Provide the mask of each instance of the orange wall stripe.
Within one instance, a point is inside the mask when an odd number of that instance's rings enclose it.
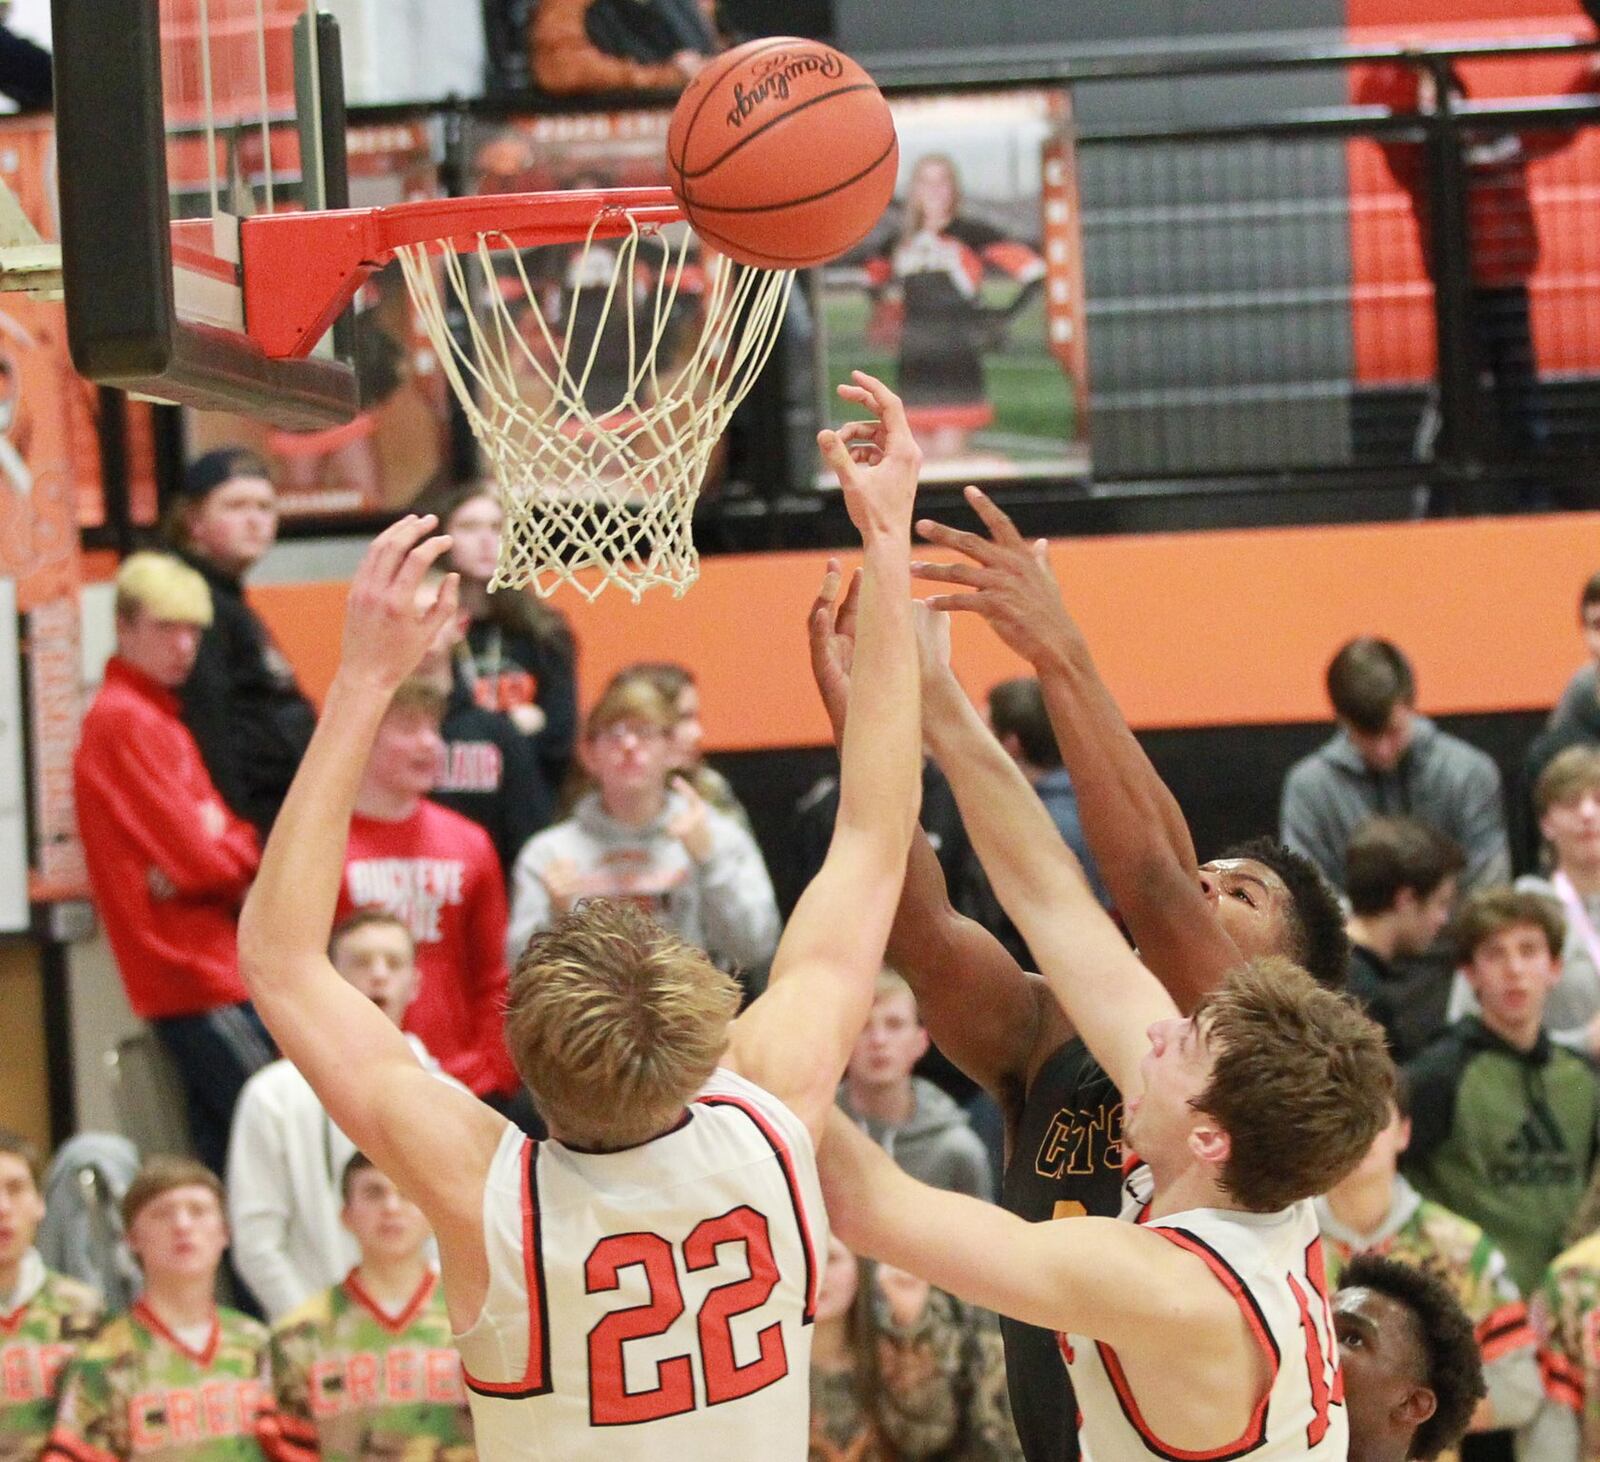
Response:
[[[1363,632],[1391,636],[1414,658],[1423,710],[1438,713],[1494,712],[1550,706],[1582,657],[1575,606],[1581,583],[1600,566],[1600,513],[1501,519],[1097,538],[1053,542],[1051,562],[1105,675],[1133,725],[1142,728],[1302,722],[1328,719],[1322,681],[1325,664],[1342,641]],[[708,558],[699,583],[681,600],[650,593],[640,606],[608,590],[594,605],[558,595],[579,640],[581,691],[587,704],[616,669],[635,659],[672,659],[691,665],[701,680],[709,749],[723,752],[823,744],[829,735],[808,674],[804,622],[828,555],[809,552]],[[336,582],[252,589],[251,593],[310,692],[321,697],[336,666],[345,586]],[[963,681],[974,694],[1027,669],[981,624],[962,616],[956,624],[956,660]]]

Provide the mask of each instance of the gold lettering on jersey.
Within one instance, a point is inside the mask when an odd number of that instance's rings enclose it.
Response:
[[[1083,1203],[1073,1200],[1059,1200],[1054,1203],[1051,1219],[1053,1220],[1087,1217],[1087,1209]]]
[[[1122,1103],[1091,1109],[1059,1109],[1048,1127],[1036,1155],[1036,1174],[1047,1179],[1059,1179],[1067,1175],[1088,1176],[1103,1168],[1119,1172],[1122,1165]]]

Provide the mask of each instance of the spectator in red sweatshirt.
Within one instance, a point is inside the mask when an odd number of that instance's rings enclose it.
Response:
[[[507,907],[502,870],[489,835],[475,822],[428,799],[440,771],[444,746],[439,732],[447,697],[433,684],[414,679],[400,686],[381,725],[356,799],[337,914],[339,921],[358,908],[383,907],[406,922],[416,946],[420,985],[403,1026],[420,1037],[445,1070],[477,1094],[502,1105],[521,1089],[503,1041],[503,1021],[508,973],[505,958]]]
[[[104,682],[85,718],[74,765],[76,804],[93,893],[133,1011],[149,1022],[176,1065],[187,1099],[191,1138],[202,1161],[222,1174],[233,1107],[244,1081],[276,1054],[246,995],[236,965],[236,920],[260,858],[256,830],[229,810],[210,778],[193,737],[182,722],[175,692],[189,675],[212,610],[210,593],[200,573],[172,556],[139,552],[124,562],[116,580],[116,652],[106,666]]]

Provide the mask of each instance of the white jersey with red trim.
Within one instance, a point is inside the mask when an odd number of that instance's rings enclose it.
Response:
[[[642,1459],[724,1457],[803,1460],[808,1447],[810,1329],[829,1236],[811,1140],[802,1122],[775,1096],[721,1069],[695,1097],[679,1127],[647,1143],[621,1152],[587,1153],[554,1141],[532,1142],[508,1126],[491,1166],[484,1199],[484,1230],[490,1269],[489,1295],[476,1323],[456,1340],[464,1365],[479,1456],[491,1462],[509,1459]]]
[[[1059,1338],[1079,1403],[1083,1462],[1146,1462],[1153,1457],[1185,1462],[1221,1462],[1250,1455],[1251,1462],[1277,1462],[1281,1459],[1345,1459],[1348,1445],[1348,1426],[1319,1228],[1313,1204],[1308,1200],[1276,1213],[1259,1214],[1213,1209],[1192,1209],[1149,1222],[1146,1218],[1152,1186],[1148,1168],[1141,1165],[1128,1176],[1122,1215],[1201,1258],[1237,1300],[1264,1355],[1271,1381],[1243,1435],[1231,1444],[1202,1452],[1166,1446],[1148,1425],[1112,1347],[1079,1335]]]

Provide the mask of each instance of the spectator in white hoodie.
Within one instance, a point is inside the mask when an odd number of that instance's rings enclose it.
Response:
[[[328,1116],[305,1079],[288,1060],[278,1060],[255,1074],[244,1087],[234,1113],[228,1156],[226,1183],[233,1263],[272,1321],[342,1280],[360,1257],[354,1240],[341,1221],[341,1176],[356,1148]],[[344,919],[331,934],[329,957],[342,976],[399,1027],[419,984],[414,945],[404,921],[381,909],[362,909]],[[407,1037],[420,1060],[442,1080],[455,1085],[414,1034]]]
[[[776,947],[781,923],[770,879],[755,840],[733,818],[712,808],[682,776],[671,775],[676,710],[654,685],[640,678],[623,678],[611,685],[588,716],[578,754],[594,787],[578,799],[571,816],[528,840],[513,871],[508,958],[514,964],[530,938],[584,898],[603,897],[630,899],[724,967],[748,970],[769,961]]]

